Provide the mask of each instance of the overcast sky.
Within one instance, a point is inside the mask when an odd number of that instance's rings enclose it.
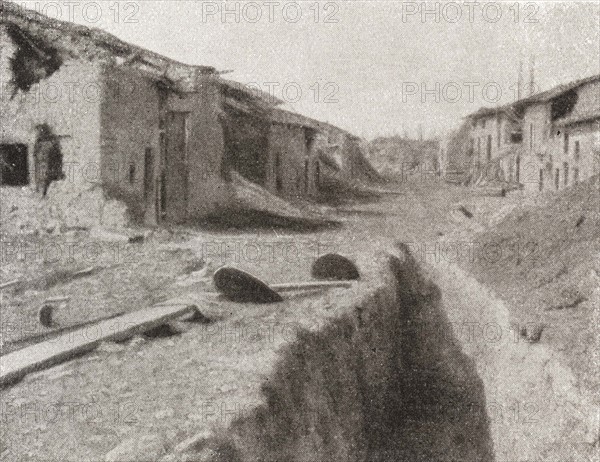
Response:
[[[525,79],[528,83],[530,57],[535,55],[535,85],[542,90],[563,82],[600,73],[600,2],[564,2],[482,3],[382,1],[289,1],[223,2],[173,0],[123,1],[116,7],[114,1],[59,0],[55,1],[19,1],[15,2],[59,18],[104,29],[125,40],[187,63],[213,66],[220,70],[234,70],[227,78],[257,86],[287,101],[286,108],[338,125],[366,138],[407,132],[414,137],[421,125],[425,135],[442,134],[457,125],[462,117],[480,107],[509,102],[516,98],[519,61],[523,60]]]

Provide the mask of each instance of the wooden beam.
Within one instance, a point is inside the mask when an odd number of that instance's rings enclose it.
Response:
[[[44,301],[44,304],[56,304],[69,302],[71,299],[71,297],[67,296],[63,296],[65,297],[57,297],[49,298]]]
[[[3,290],[19,284],[23,281],[19,279],[19,280],[8,281],[8,282],[0,284],[0,290]]]
[[[314,290],[336,288],[351,288],[356,281],[310,281],[308,282],[278,283],[268,285],[273,290],[279,292],[288,292],[304,290]],[[224,294],[220,292],[212,292],[202,292],[203,297],[204,296],[216,297]]]
[[[158,326],[171,319],[195,312],[198,308],[194,305],[175,304],[169,305],[156,306],[131,313],[62,335],[51,340],[39,343],[15,352],[0,357],[0,387],[20,379],[29,373],[43,369],[76,356],[94,350],[101,342],[122,340],[137,334]]]
[[[308,282],[299,282],[289,283],[271,284],[269,287],[276,291],[281,292],[301,290],[326,289],[329,288],[351,288],[354,281],[312,281]]]

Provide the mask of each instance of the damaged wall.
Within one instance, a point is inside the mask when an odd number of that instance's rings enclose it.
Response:
[[[50,77],[32,86],[28,92],[16,91],[12,83],[10,60],[16,51],[16,46],[9,37],[4,27],[0,27],[0,38],[2,45],[2,52],[0,65],[2,90],[1,97],[0,126],[0,143],[22,143],[28,145],[30,171],[33,179],[33,154],[38,125],[47,124],[55,135],[59,137],[67,179],[74,189],[84,187],[93,181],[95,175],[82,169],[89,164],[98,165],[100,158],[100,99],[99,90],[101,69],[98,64],[77,60],[68,60]]]
[[[78,59],[65,59],[62,65],[50,76],[32,85],[29,91],[18,90],[12,82],[11,60],[18,48],[2,24],[0,28],[0,41],[3,45],[0,60],[0,144],[20,143],[27,146],[30,183],[27,190],[14,191],[6,197],[14,198],[14,207],[23,207],[27,204],[34,204],[30,200],[31,192],[36,190],[34,151],[38,134],[37,127],[45,124],[58,139],[62,156],[64,179],[51,184],[47,196],[48,200],[22,210],[21,220],[30,221],[31,226],[22,223],[24,228],[29,229],[48,220],[58,220],[65,227],[89,227],[101,220],[103,204],[95,204],[99,199],[96,190],[101,181],[100,170],[101,152],[100,135],[101,77],[102,69],[100,64]],[[119,211],[116,215],[121,216],[116,220],[121,222],[123,213]]]
[[[521,165],[520,177],[526,191],[533,192],[563,189],[588,178],[600,171],[600,140],[598,136],[599,122],[598,108],[600,104],[600,81],[596,80],[585,84],[577,88],[576,98],[572,97],[572,92],[567,94],[565,106],[559,119],[551,121],[553,101],[539,103],[526,107],[523,122],[523,150],[527,155]],[[582,116],[592,116],[591,118],[578,121]],[[573,106],[571,101],[575,101]]]
[[[92,62],[81,59],[68,59],[49,77],[43,79],[24,93],[12,84],[12,60],[18,48],[4,26],[0,30],[2,43],[1,70],[2,95],[0,121],[0,144],[23,144],[27,146],[30,186],[35,189],[34,150],[38,125],[46,124],[58,138],[63,158],[63,172],[67,178],[50,188],[62,199],[54,205],[60,208],[60,202],[78,203],[81,196],[101,186],[107,197],[124,202],[129,207],[130,218],[152,224],[158,221],[156,202],[159,185],[158,181],[161,165],[158,87],[155,80],[133,67],[115,65],[108,60]],[[199,218],[217,210],[231,195],[220,178],[223,149],[223,132],[218,117],[221,100],[210,76],[199,76],[198,92],[170,96],[166,110],[188,114],[187,165],[188,191],[181,218]],[[91,212],[89,221],[84,210],[71,212],[79,217],[71,221],[85,227],[94,221],[96,214]],[[185,184],[184,178],[174,178],[170,184]],[[145,165],[152,157],[152,166]]]
[[[216,78],[209,75],[198,76],[197,91],[181,97],[174,95],[169,100],[169,109],[175,111],[189,111],[188,154],[188,199],[187,212],[189,220],[199,220],[220,210],[226,205],[233,201],[233,192],[221,176],[222,165],[225,146],[223,127],[219,118],[222,103],[221,96]]]
[[[159,87],[156,82],[133,68],[112,66],[107,68],[105,74],[105,96],[102,107],[102,147],[104,180],[111,194],[126,201],[135,217],[139,219],[145,217],[146,224],[154,224],[162,218],[176,222],[200,219],[214,212],[230,201],[231,192],[220,177],[224,148],[224,133],[218,117],[221,100],[213,77],[199,75],[198,90],[192,93],[177,93],[166,89],[165,116],[161,126]],[[161,184],[163,171],[165,184],[164,217],[158,217]],[[186,125],[178,129],[173,124],[178,121]],[[161,135],[164,143],[164,154],[161,147]],[[180,132],[175,140],[175,132]]]
[[[4,28],[9,37],[16,46],[16,51],[10,59],[12,75],[11,81],[15,88],[24,92],[28,92],[33,85],[49,77],[60,68],[63,62],[58,50],[48,45],[41,40],[32,36],[12,23],[7,23]]]
[[[101,163],[102,183],[108,196],[123,200],[128,206],[133,217],[138,221],[143,221],[146,208],[144,193],[145,155],[148,148],[155,158],[159,153],[159,114],[158,91],[154,82],[135,69],[108,65],[103,69],[102,78],[101,130]],[[153,198],[153,189],[150,195],[150,202]],[[149,222],[157,217],[148,217]],[[148,207],[152,212],[154,207]],[[152,174],[154,178],[154,168]]]

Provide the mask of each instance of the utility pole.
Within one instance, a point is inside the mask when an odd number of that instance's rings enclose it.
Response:
[[[519,62],[518,76],[517,89],[517,100],[519,100],[522,98],[523,80],[523,62],[521,59]]]
[[[530,59],[530,71],[529,94],[530,96],[534,94],[535,92],[535,55],[532,55]]]

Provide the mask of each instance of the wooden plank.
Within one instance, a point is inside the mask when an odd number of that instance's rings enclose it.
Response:
[[[68,296],[64,296],[62,297],[57,297],[49,298],[44,301],[44,304],[52,304],[65,303],[70,301],[71,299],[72,298]]]
[[[278,292],[288,292],[304,290],[313,290],[333,288],[351,288],[356,281],[312,281],[310,282],[278,283],[269,285],[270,288]],[[212,297],[217,297],[224,294],[220,292],[202,292],[202,295]]]
[[[10,383],[21,378],[28,373],[43,369],[78,355],[95,349],[101,342],[108,341],[122,340],[157,326],[168,320],[192,313],[197,310],[197,306],[180,304],[156,306],[131,313],[65,334],[48,341],[42,342],[4,356],[0,357],[0,386]]]
[[[0,290],[6,289],[19,284],[23,281],[19,279],[19,280],[8,281],[8,282],[0,284]]]
[[[89,275],[96,271],[99,268],[97,267],[90,267],[83,270],[75,272],[73,275],[73,277],[81,277]]]
[[[66,331],[70,331],[106,320],[115,318],[123,315],[126,312],[119,312],[113,314],[86,321],[71,325],[61,326],[51,330],[45,328],[43,332],[23,337],[13,340],[7,341],[3,344],[11,346],[22,344],[52,339]]]
[[[281,292],[289,291],[302,290],[322,289],[333,288],[351,288],[353,284],[353,281],[314,281],[309,282],[299,282],[291,283],[271,284],[270,287],[274,290]]]

